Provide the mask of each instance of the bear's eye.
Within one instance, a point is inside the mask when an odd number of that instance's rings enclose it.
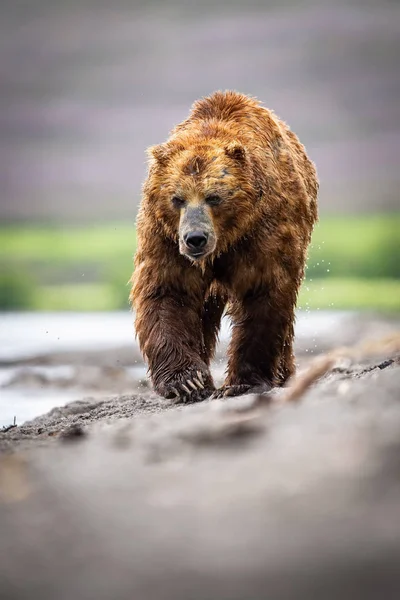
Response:
[[[213,206],[217,206],[222,202],[222,198],[220,196],[216,195],[210,195],[205,198],[205,201],[208,205]]]
[[[185,200],[182,198],[178,196],[174,196],[172,199],[172,203],[174,207],[178,209],[182,208],[185,204]]]

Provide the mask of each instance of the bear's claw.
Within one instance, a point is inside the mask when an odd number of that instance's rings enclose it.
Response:
[[[193,377],[194,384],[195,382],[196,384],[197,385],[199,389],[204,389],[204,386],[197,378]]]
[[[263,384],[255,386],[248,384],[225,385],[218,389],[212,394],[211,399],[217,399],[248,394],[252,394],[256,393],[258,394],[267,392],[271,390],[272,386],[267,383],[263,383]]]
[[[198,370],[196,371],[198,378],[203,385],[204,383],[204,381],[203,376],[201,372],[201,371]]]
[[[225,385],[215,391],[212,395],[211,399],[218,399],[226,397],[242,395],[250,392],[252,386],[249,384],[240,384],[238,385]]]

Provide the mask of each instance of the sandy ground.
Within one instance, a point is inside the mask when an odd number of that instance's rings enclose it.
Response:
[[[367,359],[339,361],[295,402],[284,402],[285,391],[261,398],[250,396],[176,407],[144,387],[128,394],[91,396],[53,410],[21,426],[0,433],[0,581],[2,598],[78,599],[95,598],[198,600],[213,598],[230,600],[303,598],[350,599],[398,598],[400,593],[400,366],[398,353],[381,351]],[[340,337],[345,343],[371,337],[371,321],[365,321],[365,327],[344,330]],[[393,332],[398,323],[378,322],[374,333]],[[310,359],[300,354],[300,364],[305,370]]]

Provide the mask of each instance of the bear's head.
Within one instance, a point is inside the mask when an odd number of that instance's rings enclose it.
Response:
[[[255,184],[254,162],[243,145],[237,141],[230,141],[223,143],[219,140],[208,140],[206,142],[183,144],[178,141],[172,141],[150,148],[151,164],[145,190],[150,203],[150,211],[167,236],[174,239],[179,245],[179,252],[194,262],[198,262],[208,256],[220,254],[225,251],[250,230],[252,221],[256,216],[255,208],[260,196],[260,187]]]

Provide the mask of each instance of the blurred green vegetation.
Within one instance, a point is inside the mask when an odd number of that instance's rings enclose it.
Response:
[[[315,309],[360,310],[372,309],[387,312],[400,311],[400,280],[390,279],[381,279],[343,278],[333,277],[324,279],[316,279],[311,282],[306,280],[303,285],[299,296],[298,309]]]
[[[376,278],[400,278],[400,213],[392,214],[322,217],[314,231],[309,255],[308,270],[308,276],[319,277],[345,277]]]
[[[104,310],[123,309],[128,307],[129,280],[132,269],[132,258],[137,244],[134,225],[112,223],[102,225],[79,227],[16,225],[0,227],[0,310]],[[400,213],[387,215],[337,216],[323,216],[314,233],[309,255],[306,280],[300,293],[299,306],[304,309],[372,309],[388,311],[400,311]]]
[[[17,273],[6,268],[0,271],[0,310],[28,310],[32,308],[33,304],[33,287],[27,275],[21,276]]]

